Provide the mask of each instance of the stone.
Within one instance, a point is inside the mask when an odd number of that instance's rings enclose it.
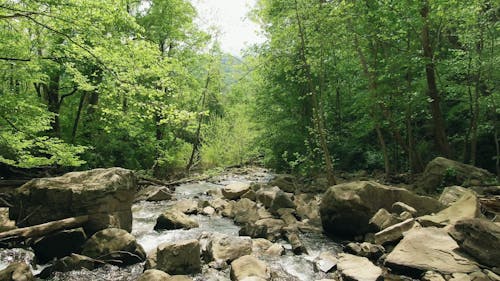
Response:
[[[282,233],[283,227],[285,227],[285,225],[284,221],[280,219],[267,218],[265,219],[261,219],[255,222],[255,226],[258,228],[265,228],[266,230],[266,239],[273,241],[280,238]]]
[[[193,239],[191,240],[184,240],[171,243],[165,243],[158,246],[157,251],[156,269],[158,269],[174,275],[191,274],[202,272],[201,271],[200,244],[198,240]]]
[[[192,281],[193,279],[185,275],[175,275],[171,276],[168,280],[169,281]]]
[[[295,184],[296,180],[294,176],[293,175],[283,174],[277,174],[269,183],[270,186],[276,186],[280,189],[286,192],[294,193],[297,189],[297,185]]]
[[[9,264],[6,268],[0,271],[0,280],[5,281],[33,281],[35,280],[33,275],[29,266],[25,263],[17,262],[19,263],[13,263]]]
[[[392,212],[397,213],[395,214],[400,214],[403,212],[407,212],[413,215],[417,213],[417,210],[411,206],[402,202],[395,202],[392,206]]]
[[[154,269],[150,269],[145,271],[144,272],[137,280],[138,281],[168,281],[172,280],[170,278],[171,276],[163,271]]]
[[[275,243],[268,248],[268,249],[264,251],[264,255],[273,257],[277,257],[283,255],[285,251],[284,247],[282,245]]]
[[[198,202],[194,200],[190,199],[184,199],[176,201],[169,209],[178,211],[185,214],[197,214],[199,210]]]
[[[460,186],[449,186],[444,189],[439,198],[439,202],[446,206],[449,206],[457,201],[464,195],[469,191],[468,189]]]
[[[467,219],[456,222],[453,229],[450,232],[451,236],[457,241],[461,249],[481,263],[493,267],[498,267],[500,264],[500,225],[484,219]]]
[[[77,229],[65,230],[54,233],[41,238],[36,239],[31,246],[39,263],[44,264],[50,261],[54,258],[61,258],[69,255],[72,253],[78,253],[86,241],[87,237],[82,227]]]
[[[250,190],[250,185],[249,183],[239,182],[235,182],[237,183],[232,183],[222,188],[222,194],[226,199],[230,200],[234,200],[238,199],[244,194]]]
[[[264,252],[271,247],[274,243],[266,239],[262,238],[256,238],[252,239],[252,252],[255,253],[262,253]]]
[[[404,221],[409,219],[413,219],[413,215],[410,213],[406,211],[404,211],[400,213],[399,218],[402,220],[400,221]]]
[[[141,245],[137,243],[136,238],[124,230],[115,228],[108,228],[110,229],[105,229],[98,232],[88,239],[83,246],[82,255],[92,258],[110,262],[111,264],[122,265],[129,265],[145,261],[146,255]]]
[[[104,264],[103,262],[96,260],[86,256],[75,254],[74,253],[62,258],[55,261],[52,266],[47,267],[37,276],[43,279],[47,279],[49,276],[55,272],[67,272],[77,270],[87,269],[88,270],[92,270]]]
[[[320,198],[312,195],[306,194],[299,194],[294,196],[294,202],[296,206],[296,212],[297,216],[301,218],[301,220],[308,220],[311,225],[317,226],[321,226],[321,218],[319,209],[320,203]]]
[[[137,188],[137,181],[133,171],[120,168],[110,168],[108,169],[97,169],[80,172],[71,172],[59,177],[32,179],[18,189],[15,198],[17,202],[9,210],[9,217],[13,219],[21,218],[17,221],[18,227],[25,227],[82,215],[89,215],[89,221],[83,226],[88,235],[106,228],[120,228],[130,232],[132,227],[132,215],[131,208]]]
[[[214,215],[216,211],[213,207],[209,206],[204,208],[203,207],[202,214],[203,214],[207,216],[212,216]]]
[[[9,208],[2,207],[1,209],[0,207],[0,232],[8,231],[16,228],[15,221],[9,219]]]
[[[207,246],[207,253],[210,261],[223,261],[230,262],[242,256],[246,255],[250,255],[252,252],[252,239],[249,237],[239,237],[231,236],[223,234],[213,234]]]
[[[244,278],[254,277],[259,278],[263,280],[269,280],[271,279],[269,267],[262,261],[251,255],[246,255],[234,260],[231,264],[230,276],[232,281],[241,281],[246,279]]]
[[[222,212],[223,210],[228,208],[229,203],[227,200],[220,198],[216,198],[209,201],[209,205],[214,208],[217,212]]]
[[[246,192],[246,193],[241,196],[241,198],[246,198],[253,201],[256,201],[256,192],[250,189],[250,190]]]
[[[433,215],[428,215],[420,217],[417,219],[421,225],[425,227],[430,226],[443,227],[449,224],[453,224],[459,220],[466,219],[475,218],[479,216],[481,212],[481,206],[477,197],[474,192],[470,191],[466,191],[460,199],[445,209]]]
[[[454,185],[465,186],[469,186],[472,181],[476,181],[476,185],[480,185],[485,184],[494,177],[491,173],[486,170],[465,164],[441,157],[437,157],[428,163],[420,179],[416,184],[417,187],[429,193],[435,193],[440,187]]]
[[[166,229],[166,230],[181,229],[189,229],[199,227],[198,222],[194,219],[183,213],[175,209],[170,209],[172,210],[168,210],[159,216],[154,227],[155,230]]]
[[[163,186],[156,186],[152,185],[154,186],[149,186],[141,190],[136,194],[135,198],[135,202],[144,201],[148,201],[152,202],[163,201],[171,200],[173,196],[173,194],[171,190],[167,187]]]
[[[321,271],[327,273],[332,271],[335,270],[338,262],[338,260],[334,253],[328,252],[322,252],[315,260],[315,266],[318,271]]]
[[[459,246],[448,234],[444,229],[430,227],[428,228],[416,228],[407,232],[402,240],[386,258],[385,265],[394,271],[409,276],[417,276],[426,271],[434,271],[442,274],[461,273],[470,273],[478,270],[477,265],[466,257],[458,253]]]
[[[424,281],[446,281],[442,275],[433,271],[428,271],[422,276],[421,280]]]
[[[382,280],[382,269],[376,266],[370,261],[364,257],[359,257],[352,255],[343,253],[339,255],[337,266],[337,269],[341,275],[349,280],[364,281],[371,281]]]
[[[417,211],[417,215],[422,215],[436,212],[442,209],[442,205],[435,199],[428,197],[417,195],[403,188],[387,186],[373,181],[358,181],[331,186],[323,196],[320,208],[321,219],[323,227],[326,233],[335,236],[350,238],[360,235],[363,235],[370,231],[369,221],[380,208],[390,209],[395,202],[402,202],[414,207]]]
[[[453,273],[452,276],[448,281],[471,281],[471,279],[468,274],[462,273]]]
[[[385,252],[385,250],[382,246],[373,244],[367,242],[359,243],[352,242],[348,244],[347,243],[345,250],[345,252],[353,254],[358,256],[365,257],[371,260],[375,260],[375,261],[381,257]]]
[[[244,224],[249,223],[254,223],[261,219],[267,218],[271,218],[273,216],[264,209],[258,206],[257,203],[246,198],[244,198],[232,204],[232,212],[233,218],[236,223]]]
[[[300,238],[296,233],[292,232],[290,233],[286,233],[286,237],[287,241],[291,244],[293,253],[297,255],[303,254],[307,254],[308,252],[305,246]]]
[[[273,213],[278,215],[277,210],[284,208],[296,208],[295,204],[292,199],[294,195],[290,193],[286,193],[280,190],[276,193],[269,209]]]
[[[369,221],[369,223],[372,227],[373,232],[374,231],[379,231],[384,229],[390,226],[398,223],[402,221],[399,218],[393,214],[389,213],[386,209],[382,208],[377,211]]]
[[[398,241],[403,238],[403,234],[413,228],[417,225],[419,226],[417,222],[413,219],[409,219],[399,223],[391,226],[379,232],[375,233],[375,238],[374,240],[376,244],[382,245],[393,242]]]
[[[257,201],[261,203],[264,207],[269,208],[271,208],[272,203],[277,193],[281,191],[277,186],[272,186],[274,187],[264,187],[256,191],[256,197]]]

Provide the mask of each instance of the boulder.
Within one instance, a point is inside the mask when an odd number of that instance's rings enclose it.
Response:
[[[444,189],[439,198],[439,200],[443,205],[448,206],[449,206],[459,200],[464,195],[470,191],[466,188],[459,186],[449,186]]]
[[[236,237],[223,234],[213,234],[207,246],[207,254],[209,261],[223,261],[230,262],[242,256],[246,255],[250,255],[252,252],[252,239],[249,237]]]
[[[371,281],[382,280],[382,269],[376,266],[370,261],[366,258],[343,253],[339,255],[337,266],[337,271],[345,278],[349,280],[362,281]]]
[[[154,229],[157,230],[164,229],[168,230],[179,229],[189,229],[199,227],[198,222],[187,215],[175,209],[172,209],[165,212],[158,217]]]
[[[478,270],[477,265],[466,257],[458,253],[459,246],[448,234],[444,229],[430,227],[428,228],[416,228],[411,230],[406,233],[403,239],[386,258],[385,265],[394,271],[409,276],[420,276],[423,272],[430,271],[434,271],[442,274],[461,273],[469,273]]]
[[[453,230],[449,232],[453,238],[457,241],[460,248],[475,259],[482,264],[493,267],[497,267],[500,266],[500,225],[484,219],[468,219],[459,221],[455,224]]]
[[[241,224],[249,223],[253,223],[261,219],[267,218],[271,218],[272,215],[262,208],[257,205],[257,203],[246,198],[245,198],[233,203],[231,208],[234,221]]]
[[[375,243],[382,245],[393,242],[398,241],[402,238],[404,233],[415,227],[421,226],[413,219],[409,219],[399,223],[391,226],[379,232],[375,233]]]
[[[156,269],[164,271],[170,274],[192,274],[201,272],[200,244],[198,240],[191,239],[193,240],[184,240],[171,243],[165,243],[158,246],[156,256]]]
[[[209,201],[209,205],[215,209],[219,213],[226,209],[227,209],[230,204],[227,200],[220,198],[216,198]]]
[[[382,246],[373,244],[367,242],[359,243],[352,242],[346,245],[345,252],[353,254],[359,256],[368,258],[368,259],[376,261],[377,260],[385,253],[385,249]]]
[[[253,201],[256,201],[256,193],[254,190],[250,190],[248,191],[240,197],[242,198],[246,198]]]
[[[261,203],[272,212],[276,213],[278,209],[285,208],[295,208],[295,204],[292,199],[294,194],[290,193],[286,193],[282,191],[282,190],[275,186],[273,187],[267,187],[259,189],[256,193],[256,200]]]
[[[193,279],[188,276],[184,275],[175,275],[171,276],[168,280],[169,281],[193,281]]]
[[[225,198],[229,200],[236,200],[240,198],[243,194],[247,193],[250,189],[250,185],[249,183],[239,182],[235,182],[237,183],[232,183],[222,188],[222,193]]]
[[[74,253],[62,258],[55,261],[52,266],[47,267],[40,273],[38,277],[45,279],[47,279],[52,273],[57,272],[67,272],[77,270],[87,269],[88,270],[92,270],[104,264],[103,262],[96,260],[86,256],[75,254]]]
[[[277,243],[273,243],[268,249],[264,251],[264,254],[265,256],[276,257],[280,256],[284,254],[285,250],[283,246]]]
[[[261,203],[267,208],[270,208],[275,197],[277,193],[281,191],[277,186],[272,186],[274,187],[264,187],[256,191],[256,200]]]
[[[466,191],[460,199],[447,208],[433,215],[428,215],[417,218],[420,224],[425,227],[430,226],[443,227],[449,224],[453,224],[459,220],[466,219],[475,218],[479,216],[481,212],[481,207],[479,201],[474,192],[470,191]]]
[[[294,232],[290,232],[285,235],[287,241],[291,244],[293,253],[297,255],[303,254],[307,254],[308,253],[306,248],[299,236],[295,233]]]
[[[266,239],[273,241],[281,237],[282,231],[285,226],[285,225],[284,221],[280,219],[267,218],[265,219],[261,219],[255,222],[255,226],[258,228],[262,228],[262,227],[266,229]]]
[[[209,216],[213,216],[215,213],[216,211],[213,207],[209,206],[208,206],[203,208],[201,213],[204,215]]]
[[[44,237],[36,239],[31,246],[39,263],[44,264],[48,262],[54,258],[61,258],[69,255],[72,253],[79,253],[83,245],[87,239],[86,235],[82,227],[77,229],[67,230],[54,233]]]
[[[148,186],[137,193],[135,197],[135,202],[142,201],[152,201],[150,202],[163,201],[170,200],[172,199],[173,195],[172,191],[167,187],[163,186]]]
[[[256,238],[252,239],[252,252],[255,253],[262,253],[264,252],[271,247],[274,243],[266,239],[262,238]]]
[[[241,281],[251,277],[258,278],[261,280],[269,280],[271,279],[269,267],[262,261],[250,255],[246,255],[234,260],[231,264],[230,276],[232,281]]]
[[[190,199],[184,199],[176,201],[173,205],[172,205],[170,209],[173,210],[186,214],[197,214],[199,210],[199,208],[198,201]]]
[[[372,230],[375,231],[379,231],[384,229],[390,226],[398,223],[402,221],[399,218],[393,214],[389,213],[386,209],[382,208],[374,214],[372,218],[369,220],[369,224],[372,226]]]
[[[16,203],[8,212],[11,219],[18,219],[18,227],[30,226],[77,216],[86,215],[90,216],[88,223],[84,227],[88,235],[103,229],[113,227],[131,231],[132,225],[132,215],[131,208],[137,188],[136,177],[132,171],[120,168],[111,168],[107,169],[97,169],[80,172],[71,172],[59,177],[34,179],[23,185],[17,190]]]
[[[438,201],[432,198],[423,196],[419,196],[403,188],[387,186],[373,181],[359,181],[341,184],[330,187],[323,197],[320,207],[321,218],[324,230],[329,234],[336,236],[351,238],[358,235],[363,235],[369,231],[369,221],[380,208],[390,209],[395,202],[402,202],[414,207],[419,215],[429,214],[441,210],[442,206]]]
[[[315,196],[307,194],[300,194],[294,196],[294,202],[296,206],[296,214],[303,220],[307,220],[312,225],[317,226],[321,226],[321,218],[319,209],[320,203],[320,199]]]
[[[128,265],[145,261],[146,255],[141,245],[137,243],[136,238],[124,230],[115,228],[110,228],[108,229],[102,230],[94,234],[91,238],[87,240],[83,246],[82,255],[105,261],[110,261],[110,263],[120,265]]]
[[[0,232],[8,231],[16,228],[15,221],[9,219],[9,208],[5,208],[3,207],[1,208],[0,209]]]
[[[35,280],[33,275],[29,266],[25,263],[17,262],[19,263],[12,263],[9,265],[4,269],[0,271],[0,280],[5,281],[33,281]]]
[[[316,258],[315,262],[315,266],[318,271],[321,271],[327,273],[336,269],[336,268],[338,261],[337,257],[333,253],[329,252],[323,252]]]
[[[472,182],[477,183],[473,185],[484,185],[494,177],[491,173],[486,170],[465,164],[441,157],[437,157],[430,162],[427,165],[422,176],[416,184],[417,187],[427,192],[433,193],[437,191],[440,187],[453,185],[470,186]]]
[[[400,214],[404,212],[407,212],[413,215],[417,213],[417,210],[411,206],[408,205],[402,202],[395,202],[392,206],[392,212],[397,213],[395,214]]]
[[[150,269],[145,271],[144,272],[137,280],[138,281],[170,281],[171,276],[163,271],[154,269]]]
[[[424,281],[446,281],[442,275],[438,273],[432,271],[428,271],[422,276],[421,280]]]
[[[297,185],[295,184],[296,180],[294,176],[286,174],[277,174],[269,183],[270,186],[276,186],[280,189],[286,192],[294,193],[297,189]]]

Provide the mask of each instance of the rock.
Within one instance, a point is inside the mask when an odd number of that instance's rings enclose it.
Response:
[[[82,255],[105,261],[109,260],[111,264],[124,265],[128,265],[140,262],[145,261],[146,255],[141,245],[137,243],[136,238],[124,230],[115,228],[111,228],[102,230],[94,234],[91,238],[87,240],[83,246]]]
[[[208,256],[210,261],[223,261],[230,262],[242,256],[246,255],[250,255],[252,252],[252,239],[249,237],[237,237],[221,234],[213,234],[208,244],[207,249]]]
[[[144,266],[144,270],[152,269],[156,269],[157,263],[157,249],[153,249],[155,250],[149,252],[147,255],[147,257],[146,262]]]
[[[244,278],[254,277],[259,278],[263,280],[270,280],[270,271],[268,267],[264,262],[260,260],[255,257],[247,255],[234,260],[231,264],[230,276],[232,281],[241,281],[246,279]]]
[[[380,208],[390,209],[395,202],[402,202],[414,207],[419,215],[431,213],[441,210],[442,206],[438,201],[429,197],[419,196],[405,189],[383,185],[372,181],[359,181],[331,186],[323,197],[320,208],[321,218],[325,232],[332,235],[349,238],[369,232],[369,221]]]
[[[397,213],[395,214],[400,214],[404,212],[407,212],[413,215],[417,213],[417,210],[411,206],[402,202],[395,202],[392,206],[392,212]]]
[[[253,223],[261,219],[267,218],[271,218],[273,216],[264,210],[266,209],[261,208],[254,202],[248,199],[244,198],[232,204],[232,213],[234,221],[241,224],[249,223]]]
[[[446,281],[443,276],[438,273],[437,273],[433,271],[428,271],[422,276],[421,280],[424,281]]]
[[[382,246],[373,244],[367,242],[359,243],[352,242],[346,245],[345,252],[353,254],[358,256],[365,257],[371,260],[375,260],[375,261],[381,257],[385,252],[385,250]]]
[[[449,186],[444,189],[439,198],[439,202],[446,206],[449,206],[457,201],[467,193],[470,191],[466,188],[459,186]]]
[[[59,177],[34,179],[23,185],[17,190],[16,203],[9,211],[10,218],[22,218],[17,222],[19,227],[30,226],[77,216],[90,215],[89,222],[83,227],[89,235],[103,229],[113,227],[131,231],[132,225],[132,215],[131,208],[137,188],[136,177],[132,171],[120,168],[110,168],[108,169],[97,169],[80,172],[71,172]]]
[[[256,192],[252,190],[250,190],[248,191],[240,197],[242,198],[246,198],[253,201],[256,201]]]
[[[468,275],[472,281],[490,281],[490,280],[486,274],[481,271],[477,271]]]
[[[332,271],[335,270],[338,262],[338,260],[334,253],[328,252],[322,252],[315,261],[315,266],[318,271],[321,271],[327,273]]]
[[[9,208],[2,208],[4,207],[0,208],[0,232],[2,232],[14,229],[16,228],[15,221],[9,219]]]
[[[62,258],[55,261],[53,265],[46,268],[37,276],[46,280],[52,273],[57,272],[65,272],[84,269],[92,270],[104,264],[101,262],[86,256],[75,254],[74,253],[70,255]]]
[[[297,234],[292,232],[293,233],[287,233],[286,236],[287,241],[291,244],[293,253],[297,255],[304,254],[302,253],[306,254],[308,253],[306,248],[302,242],[300,238]]]
[[[379,232],[375,233],[375,243],[382,245],[393,242],[398,241],[402,238],[403,238],[403,234],[413,228],[417,225],[419,226],[414,219],[409,219],[395,225],[389,227]]]
[[[294,193],[297,189],[295,182],[296,181],[294,176],[286,174],[277,174],[269,183],[270,186],[276,186],[280,189],[286,192]]]
[[[337,266],[337,269],[343,277],[349,280],[366,281],[371,281],[382,280],[382,269],[376,266],[366,258],[343,253],[339,255]]]
[[[209,206],[204,208],[203,207],[202,214],[203,214],[207,216],[212,216],[214,215],[216,211],[213,207]]]
[[[442,274],[461,273],[469,273],[478,270],[477,265],[457,252],[459,245],[449,236],[445,230],[433,227],[428,228],[419,228],[413,229],[407,232],[402,240],[386,258],[385,265],[395,271],[408,276],[417,276],[426,271],[434,271]]]
[[[261,219],[255,222],[255,226],[258,228],[262,228],[266,229],[266,234],[264,238],[273,241],[280,238],[282,233],[282,230],[285,225],[284,221],[279,219],[267,218],[265,219]]]
[[[296,214],[303,220],[309,220],[309,223],[315,226],[321,226],[321,218],[319,209],[320,203],[320,199],[312,195],[306,194],[300,194],[294,196],[294,202],[296,206]]]
[[[197,214],[199,209],[198,202],[194,200],[190,199],[181,199],[183,200],[179,200],[171,206],[171,210],[175,210],[185,214]]]
[[[500,265],[500,225],[484,219],[468,219],[459,221],[455,224],[453,230],[449,232],[453,238],[457,241],[461,249],[481,263],[492,267],[496,267]]]
[[[194,280],[189,277],[185,275],[175,275],[171,276],[168,280],[169,281],[191,281]]]
[[[485,170],[441,157],[437,157],[428,163],[421,178],[419,180],[416,185],[421,189],[427,192],[436,192],[440,187],[452,185],[469,186],[472,181],[476,181],[476,185],[481,185],[485,184],[494,177],[491,173]]]
[[[151,269],[144,271],[144,273],[136,280],[139,281],[170,281],[170,275],[160,270],[152,269]]]
[[[273,257],[277,257],[283,255],[285,250],[283,246],[279,244],[275,243],[276,244],[272,244],[266,251],[265,249],[264,255]]]
[[[450,281],[471,281],[471,279],[468,274],[460,273],[453,273],[452,276],[453,277],[448,280]]]
[[[254,238],[256,239],[252,239],[252,252],[255,253],[263,253],[273,245],[273,242],[263,238]]]
[[[373,228],[374,231],[379,231],[384,229],[390,226],[398,223],[402,221],[396,216],[388,212],[386,209],[382,208],[382,209],[378,210],[369,221],[369,223]]]
[[[217,198],[209,201],[209,205],[214,208],[217,212],[221,212],[225,209],[228,208],[229,202],[226,200],[221,198]]]
[[[400,221],[404,221],[409,219],[413,219],[413,215],[410,213],[406,211],[404,211],[400,213],[399,218],[402,220]]]
[[[201,272],[200,245],[199,240],[185,240],[161,244],[157,249],[157,253],[156,268],[171,274],[192,274]]]
[[[234,200],[238,199],[244,194],[250,190],[250,185],[249,183],[239,182],[235,182],[237,183],[232,183],[222,188],[222,193],[225,198],[229,200]]]
[[[30,268],[27,264],[23,263],[12,263],[9,265],[4,269],[0,271],[0,280],[5,281],[31,281],[35,280]]]
[[[173,196],[172,192],[168,187],[162,186],[148,186],[137,193],[135,197],[135,202],[142,201],[152,201],[150,202],[162,201],[171,200]]]
[[[87,239],[86,235],[82,227],[77,229],[67,230],[54,233],[44,237],[35,240],[31,246],[39,263],[44,264],[48,262],[54,258],[61,258],[69,255],[72,253],[78,253],[84,244]]]
[[[198,222],[194,219],[191,218],[187,215],[175,209],[173,209],[165,212],[158,217],[156,223],[154,227],[155,230],[164,229],[170,230],[177,229],[189,229],[199,227]]]
[[[281,208],[295,208],[295,204],[292,200],[293,194],[284,192],[275,186],[273,187],[267,187],[259,189],[256,193],[256,197],[257,201],[261,203],[273,213],[277,213],[277,210]]]
[[[434,215],[428,215],[420,217],[417,219],[421,225],[425,227],[430,226],[442,227],[448,224],[453,224],[457,221],[462,219],[466,219],[475,218],[479,216],[481,212],[481,207],[479,201],[474,192],[470,191],[466,191],[460,199],[447,208],[441,211]]]
[[[294,213],[288,212],[281,213],[280,218],[284,221],[287,226],[293,226],[297,224],[298,223],[297,218],[292,214]],[[282,210],[284,209],[279,209]]]

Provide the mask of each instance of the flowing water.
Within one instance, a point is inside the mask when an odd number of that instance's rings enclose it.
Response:
[[[200,227],[188,230],[169,230],[155,231],[153,228],[159,215],[175,202],[171,201],[164,201],[162,202],[141,202],[133,205],[133,228],[132,233],[144,248],[146,252],[150,252],[162,243],[188,239],[197,239],[202,233],[215,232],[237,236],[240,228],[229,219],[215,216],[211,217],[199,215],[194,215],[198,221]],[[263,258],[275,273],[274,280],[281,280],[292,281],[297,280],[304,281],[317,280],[325,278],[325,274],[316,272],[314,266],[314,261],[321,252],[328,251],[339,252],[342,248],[337,244],[321,234],[311,233],[301,235],[309,254],[295,255],[291,252],[291,246],[284,241],[277,241],[287,249],[286,254],[280,257],[273,257]],[[108,265],[92,271],[82,270],[56,274],[48,280],[55,281],[85,281],[89,280],[98,281],[129,281],[136,280],[143,270],[143,264],[137,264],[123,268]],[[175,195],[176,199],[203,199],[207,200],[211,198],[208,194],[209,189],[218,189],[231,182],[248,181],[266,182],[273,176],[265,171],[258,171],[247,175],[228,175],[218,178],[215,183],[201,182],[181,185],[176,188]],[[21,249],[9,249],[0,251],[0,270],[13,261],[24,261],[32,264],[33,252]],[[202,273],[194,277],[195,280],[205,281],[229,280],[229,269],[218,271],[205,266]],[[35,273],[40,272],[44,266],[32,265]]]

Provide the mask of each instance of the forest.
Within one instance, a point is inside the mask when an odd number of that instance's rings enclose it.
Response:
[[[491,0],[349,1],[315,0],[259,0],[249,16],[262,27],[266,41],[246,49],[242,58],[221,51],[216,31],[204,31],[194,22],[197,12],[189,0],[118,0],[96,1],[74,0],[4,0],[0,6],[0,170],[5,178],[17,171],[49,170],[58,172],[117,166],[141,171],[164,179],[178,173],[252,163],[303,176],[326,174],[330,183],[335,183],[335,174],[341,171],[379,171],[387,176],[422,172],[427,162],[438,155],[500,173],[499,120],[499,5]]]

